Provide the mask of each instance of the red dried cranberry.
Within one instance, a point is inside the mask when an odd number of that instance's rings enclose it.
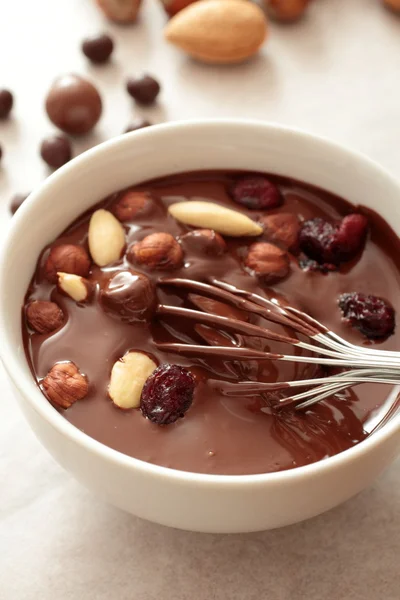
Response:
[[[148,378],[143,388],[140,403],[140,407],[143,415],[153,422],[159,425],[165,425],[173,423],[183,417],[192,404],[195,386],[195,380],[192,374],[186,369],[180,366],[171,364],[163,364],[158,367]]]
[[[270,181],[266,177],[260,176],[255,177],[244,177],[235,182],[231,189],[231,194],[234,201],[247,208],[259,210],[264,209],[271,209],[279,206],[284,202],[277,186]]]
[[[367,219],[363,215],[355,214],[347,215],[338,225],[332,224],[319,217],[304,222],[300,232],[299,241],[301,250],[309,257],[321,264],[329,264],[338,265],[353,258],[362,247],[366,238],[368,223]]]
[[[343,218],[335,237],[338,248],[338,252],[344,261],[350,259],[363,247],[366,238],[368,226],[368,221],[366,217],[360,214],[351,214]]]
[[[300,233],[299,239],[300,247],[305,254],[319,263],[333,263],[337,260],[332,260],[333,256],[332,248],[334,245],[334,238],[336,231],[335,227],[323,219],[321,218],[314,218],[303,223]]]
[[[393,307],[386,301],[379,297],[354,292],[342,294],[339,298],[338,303],[345,319],[367,337],[373,339],[386,337],[390,335],[394,332],[395,324],[395,316]]]

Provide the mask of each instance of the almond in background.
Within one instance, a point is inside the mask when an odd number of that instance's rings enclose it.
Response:
[[[299,20],[304,15],[307,8],[311,1],[312,0],[267,0],[267,7],[269,15],[276,20],[284,22],[291,22]]]
[[[241,62],[255,55],[261,47],[267,37],[267,22],[264,12],[255,4],[246,0],[201,0],[186,7],[171,19],[165,29],[165,38],[194,58],[207,63],[218,64],[225,64]]]
[[[383,0],[383,3],[385,7],[391,10],[396,13],[400,13],[400,0]]]
[[[160,0],[163,7],[168,16],[173,16],[182,10],[187,6],[198,0]]]
[[[267,4],[268,14],[275,20],[290,23],[299,19],[303,16],[311,0],[267,0]]]

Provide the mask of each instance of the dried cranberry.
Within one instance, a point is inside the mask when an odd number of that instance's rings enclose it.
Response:
[[[264,209],[271,209],[279,206],[284,202],[277,186],[270,181],[266,177],[258,176],[255,177],[244,177],[235,182],[231,189],[231,194],[234,201],[247,208],[259,210]]]
[[[345,217],[344,217],[335,236],[338,252],[340,255],[342,260],[347,260],[353,258],[356,253],[362,248],[366,238],[368,226],[368,222],[366,217],[360,214],[351,214]]]
[[[315,272],[320,272],[325,273],[335,271],[337,270],[337,266],[329,263],[320,264],[316,261],[307,257],[299,258],[299,265],[302,270],[308,272],[310,271]]]
[[[192,404],[195,386],[195,380],[192,374],[186,369],[180,366],[171,364],[163,364],[158,367],[148,378],[143,388],[140,403],[140,407],[143,415],[153,422],[159,425],[165,425],[170,424],[183,417]]]
[[[330,223],[321,218],[315,218],[304,222],[301,229],[299,239],[300,246],[303,252],[309,257],[321,264],[329,264],[338,265],[353,258],[362,247],[365,241],[368,225],[368,221],[363,215],[357,214],[352,214],[345,217],[338,225]]]
[[[339,298],[338,303],[343,315],[344,319],[366,336],[371,339],[386,337],[394,333],[395,321],[394,309],[388,302],[381,298],[372,295],[368,295],[354,292],[342,294]]]
[[[336,231],[334,226],[321,218],[314,218],[303,223],[300,233],[299,239],[300,247],[305,254],[319,263],[330,263],[337,262],[331,258],[333,258],[332,246],[334,245],[334,238]]]

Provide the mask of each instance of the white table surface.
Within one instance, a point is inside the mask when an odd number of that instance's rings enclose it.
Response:
[[[135,114],[135,107],[124,90],[124,76],[145,70],[157,75],[164,86],[159,105],[140,113],[155,121],[208,117],[250,117],[292,124],[329,137],[369,154],[395,173],[400,171],[400,20],[382,9],[378,0],[316,0],[307,20],[292,27],[271,27],[271,37],[261,55],[246,65],[228,68],[209,67],[194,63],[163,42],[161,31],[165,19],[156,0],[145,0],[139,24],[126,28],[107,25],[91,0],[0,0],[0,85],[15,91],[16,103],[12,121],[0,124],[0,140],[5,154],[0,171],[0,202],[2,234],[9,226],[8,202],[12,193],[28,191],[47,175],[37,151],[40,139],[53,130],[43,111],[43,97],[52,79],[61,72],[75,71],[93,76],[105,99],[105,112],[96,132],[76,144],[77,152],[121,132]],[[0,373],[0,598],[7,600],[120,600],[243,599],[304,600],[400,599],[400,462],[395,463],[370,489],[338,508],[306,523],[271,532],[231,536],[205,535],[182,532],[147,523],[101,503],[63,471],[38,443],[19,413],[4,374]],[[78,49],[83,36],[107,28],[117,41],[113,63],[106,67],[90,67]]]

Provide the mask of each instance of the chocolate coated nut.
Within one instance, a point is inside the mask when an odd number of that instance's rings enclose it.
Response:
[[[51,121],[60,129],[72,135],[78,135],[88,133],[96,124],[101,116],[102,108],[102,103],[100,95],[94,85],[80,76],[72,74],[66,74],[56,79],[53,84],[46,98],[46,111]]]
[[[82,51],[84,54],[92,63],[99,64],[107,62],[113,52],[114,46],[112,38],[106,34],[98,35],[86,38],[82,43]]]
[[[72,155],[71,145],[68,139],[62,135],[56,135],[45,138],[42,142],[40,148],[40,153],[43,160],[51,167],[57,169],[69,161]]]
[[[0,89],[0,119],[4,119],[8,117],[12,109],[13,103],[13,95],[9,90],[5,89]]]
[[[151,104],[155,101],[160,91],[160,85],[154,78],[148,75],[144,75],[140,77],[128,79],[126,86],[128,92],[138,103],[146,105]]]
[[[212,256],[218,256],[224,253],[227,248],[226,242],[220,234],[211,229],[196,229],[182,236],[181,241],[185,249],[187,248],[189,251]]]
[[[123,318],[123,320],[131,322],[144,321],[148,320],[153,315],[156,304],[156,296],[155,287],[148,277],[143,274],[130,270],[120,271],[111,277],[102,291],[100,296],[103,306],[106,310],[116,314]]]

